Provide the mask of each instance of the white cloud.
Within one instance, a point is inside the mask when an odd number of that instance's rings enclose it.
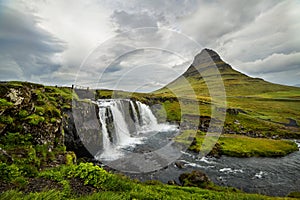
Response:
[[[300,22],[296,22],[290,15],[289,13],[295,13],[292,15],[298,15],[298,20],[300,17],[300,13],[295,12],[300,9],[300,3],[296,1],[282,1],[280,3],[256,16],[255,20],[254,20],[246,26],[230,34],[226,34],[218,39],[217,43],[215,45],[217,51],[223,49],[223,56],[230,62],[234,64],[234,60],[238,60],[244,62],[254,61],[258,59],[263,59],[274,53],[282,53],[287,54],[300,51],[300,39],[296,36],[300,29]]]
[[[199,5],[197,10],[189,15],[184,16],[179,18],[180,25],[182,32],[187,34],[194,38],[200,43],[205,46],[214,46],[216,41],[221,37],[228,34],[230,35],[234,32],[241,29],[254,20],[257,15],[276,4],[279,1],[260,1],[256,0],[248,1],[200,1]]]
[[[24,80],[23,71],[20,67],[14,60],[15,59],[10,58],[10,56],[0,54],[1,65],[0,72],[0,80],[7,80],[8,77],[15,80]]]
[[[300,63],[300,52],[296,52],[298,53],[284,54],[278,54],[276,53],[271,55],[264,59],[255,60],[254,62],[250,62],[242,63],[239,64],[239,69],[249,74],[261,74],[266,73],[283,72],[298,69],[299,71]]]
[[[20,12],[0,4],[1,13],[0,14],[0,56],[1,76],[3,80],[14,79],[34,81],[30,77],[44,74],[48,74],[54,70],[58,69],[60,64],[57,58],[59,53],[63,52],[64,45],[61,41],[54,37],[48,32],[37,26],[38,20],[37,18],[30,14],[25,12]],[[11,73],[14,68],[15,73]]]
[[[79,65],[92,49],[96,47],[100,43],[111,37],[113,35],[112,26],[109,22],[112,11],[108,10],[101,5],[101,3],[95,0],[81,1],[63,0],[65,1],[28,1],[24,1],[24,3],[29,9],[34,11],[35,15],[41,18],[39,25],[66,43],[67,47],[62,56],[63,64],[69,66],[74,66],[79,67]]]

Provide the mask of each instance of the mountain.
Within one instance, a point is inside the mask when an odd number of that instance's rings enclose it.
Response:
[[[209,96],[207,85],[209,84],[214,87],[225,87],[227,97],[228,96],[243,96],[254,95],[271,92],[282,91],[298,90],[298,88],[276,84],[270,83],[259,78],[253,78],[246,75],[234,69],[228,64],[222,60],[220,56],[214,51],[210,49],[204,49],[197,55],[196,55],[193,62],[190,66],[182,75],[172,82],[160,90],[156,91],[156,93],[162,93],[171,88],[173,92],[181,93],[186,87],[192,87],[198,96]],[[187,85],[186,81],[188,81],[191,86]]]
[[[293,85],[296,87],[300,87],[300,84],[295,84],[297,85]]]
[[[221,58],[215,51],[209,49],[205,49],[195,56],[194,60],[187,70],[179,77],[164,87],[154,92],[154,95],[183,97],[191,100],[195,100],[199,101],[200,111],[201,115],[210,115],[211,111],[211,90],[218,91],[223,95],[222,90],[226,92],[227,110],[233,110],[238,111],[231,114],[227,114],[225,124],[228,128],[228,132],[235,132],[246,133],[250,130],[258,130],[256,135],[262,135],[269,136],[276,135],[298,137],[300,136],[300,130],[298,125],[300,121],[300,88],[271,83],[259,78],[253,78],[242,73],[231,67],[228,63],[224,62]],[[186,106],[190,115],[196,115],[200,112],[193,110],[191,104],[190,111],[188,102]]]

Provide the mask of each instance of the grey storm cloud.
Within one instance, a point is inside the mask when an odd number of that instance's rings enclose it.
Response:
[[[193,57],[205,47],[215,49],[222,58],[236,69],[250,75],[258,76],[272,82],[294,85],[298,83],[299,77],[300,62],[298,58],[300,50],[300,11],[300,2],[296,0],[268,0],[262,1],[230,0],[226,1],[218,0],[174,0],[162,1],[158,0],[148,1],[133,0],[129,1],[118,0],[114,1],[106,0],[100,1],[96,0],[78,1],[41,1],[30,0],[11,3],[6,7],[0,3],[1,8],[0,17],[0,47],[1,80],[11,79],[36,80],[43,82],[50,79],[54,82],[71,84],[74,80],[78,69],[84,59],[93,48],[96,55],[80,69],[80,82],[89,84],[98,80],[100,75],[106,68],[106,78],[107,82],[102,84],[108,87],[130,69],[139,66],[148,66],[147,73],[152,69],[161,72],[156,74],[155,81],[149,81],[147,87],[161,85],[168,76],[168,68],[181,72],[187,69]],[[123,79],[122,85],[131,84],[137,76],[142,77],[143,70],[137,70],[136,73],[127,73],[128,77]],[[134,53],[136,48],[151,47],[172,52],[163,54],[159,51]],[[147,31],[135,33],[134,29],[138,28],[153,27],[156,31]],[[156,67],[151,66],[151,56],[157,63]],[[69,12],[64,12],[65,5],[70,5]],[[108,45],[110,38],[114,38],[114,44]],[[176,35],[164,30],[176,31]],[[174,59],[178,55],[186,59]],[[288,73],[290,77],[289,82],[286,78]],[[129,30],[129,34],[121,34]],[[192,39],[198,46],[191,43]],[[121,56],[125,53],[131,56]]]
[[[296,52],[298,53],[284,54],[273,54],[265,59],[257,60],[253,62],[243,63],[243,65],[241,69],[246,72],[252,74],[273,73],[282,72],[286,73],[285,72],[298,69],[299,71],[300,57],[300,52]]]
[[[123,27],[127,30],[132,28],[161,25],[176,30],[191,37],[201,45],[217,50],[225,60],[231,64],[237,69],[252,75],[262,74],[268,80],[272,81],[272,76],[267,76],[268,73],[277,73],[278,78],[289,70],[300,69],[300,63],[296,53],[300,51],[300,41],[299,37],[300,23],[294,20],[300,16],[296,11],[299,7],[299,2],[290,0],[286,1],[277,1],[271,0],[261,1],[257,0],[249,1],[238,1],[234,0],[226,1],[217,1],[180,1],[179,5],[174,2],[170,3],[161,3],[156,1],[146,2],[135,2],[131,4],[119,4],[119,8],[124,10],[118,12],[120,20],[116,20],[116,12],[112,17],[118,27]],[[287,80],[283,78],[281,82],[277,77],[275,82],[283,83]],[[145,19],[143,23],[134,19]],[[176,44],[176,40],[169,40]]]
[[[51,73],[59,68],[59,63],[52,57],[57,53],[62,52],[65,45],[47,32],[37,26],[38,22],[37,18],[27,13],[23,13],[13,9],[4,6],[0,4],[0,45],[1,71],[0,75],[2,80],[11,77],[17,79],[29,80],[32,78],[39,79],[40,75],[50,75]]]
[[[146,27],[157,27],[157,24],[158,20],[154,18],[150,15],[147,13],[145,13],[131,14],[124,11],[115,11],[112,16],[113,21],[117,24],[118,30],[118,31],[122,32],[124,31],[128,31],[135,28]]]

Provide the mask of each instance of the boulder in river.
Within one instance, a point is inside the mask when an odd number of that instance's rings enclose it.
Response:
[[[190,173],[184,173],[179,176],[179,180],[182,185],[183,186],[187,186],[198,187],[205,188],[210,185],[212,184],[212,183],[208,177],[207,175],[202,172],[198,170],[195,170]]]

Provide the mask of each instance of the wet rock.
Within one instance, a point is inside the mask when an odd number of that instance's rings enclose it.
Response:
[[[185,167],[185,166],[183,162],[177,161],[176,160],[175,165],[176,167],[180,169],[186,168]]]
[[[198,170],[195,170],[190,173],[184,173],[179,176],[179,180],[181,184],[181,185],[185,186],[189,186],[205,188],[211,184],[211,182],[207,175],[202,172]]]
[[[229,108],[231,109],[228,109],[225,111],[229,114],[234,115],[238,115],[239,113],[237,109],[235,109]]]
[[[20,92],[16,89],[11,88],[8,94],[7,93],[7,97],[12,101],[10,102],[14,102],[15,107],[16,105],[20,105],[23,101],[24,99],[25,98],[21,96],[21,92]]]
[[[225,111],[229,114],[232,115],[238,115],[240,113],[246,114],[246,112],[244,110],[235,108],[229,108]]]
[[[221,148],[222,148],[220,144],[218,143],[217,142],[209,153],[208,156],[211,156],[216,158],[220,158],[221,156]]]
[[[95,104],[83,102],[73,102],[74,106],[72,110],[65,112],[66,116],[64,119],[64,133],[65,131],[64,140],[66,146],[68,151],[74,151],[76,155],[80,158],[81,157],[86,157],[91,158],[96,155],[101,148],[102,140],[100,125],[98,118],[96,114],[97,107]]]
[[[166,183],[169,185],[180,185],[174,180],[170,180]]]
[[[289,123],[288,122],[287,126],[298,127],[297,121],[293,119],[289,118],[288,117]]]

